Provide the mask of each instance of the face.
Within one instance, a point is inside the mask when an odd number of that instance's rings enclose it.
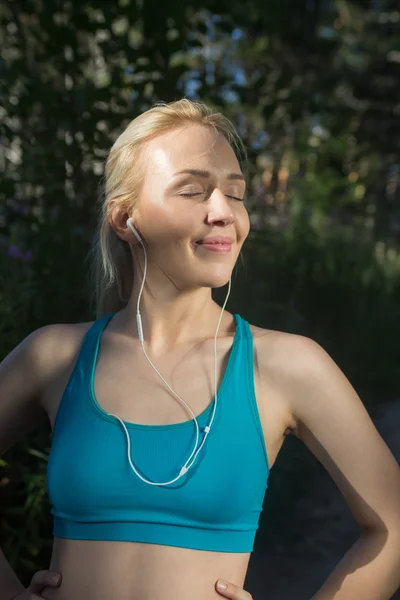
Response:
[[[134,225],[139,231],[145,241],[148,261],[148,272],[160,270],[180,289],[196,286],[220,287],[228,282],[242,246],[249,232],[250,224],[247,210],[243,202],[246,185],[236,156],[228,141],[224,137],[203,126],[191,124],[181,129],[168,132],[147,143],[144,156],[146,161],[146,175],[139,202],[131,216]],[[233,239],[230,252],[216,252],[197,242],[209,236],[227,236]],[[131,231],[126,238],[131,243],[137,240]],[[179,173],[186,170],[196,170],[204,173]],[[137,243],[139,251],[143,252],[141,244]]]

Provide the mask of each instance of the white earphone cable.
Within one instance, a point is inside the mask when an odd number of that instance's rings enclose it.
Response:
[[[135,468],[131,460],[130,443],[130,438],[124,422],[121,418],[114,414],[110,413],[109,414],[119,420],[124,429],[127,441],[127,453],[129,464],[137,476],[146,483],[150,485],[157,485],[161,486],[168,485],[176,481],[185,474],[194,463],[210,432],[217,406],[217,358],[216,343],[218,332],[225,307],[230,294],[231,286],[231,278],[229,279],[228,292],[220,314],[214,340],[214,381],[215,399],[214,406],[210,422],[204,429],[205,437],[196,452],[199,436],[199,427],[196,417],[191,409],[185,401],[177,394],[172,389],[151,361],[146,352],[144,345],[144,340],[141,317],[139,307],[140,299],[143,291],[147,270],[147,253],[144,245],[139,235],[133,227],[129,217],[127,224],[135,235],[143,247],[145,255],[145,261],[144,274],[142,283],[138,298],[136,319],[137,323],[139,339],[146,358],[150,364],[177,399],[186,406],[195,421],[196,431],[196,441],[191,454],[180,471],[177,477],[167,482],[152,482],[142,477]],[[194,453],[195,455],[191,463],[188,464]]]

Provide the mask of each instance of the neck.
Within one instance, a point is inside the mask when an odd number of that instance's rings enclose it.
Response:
[[[222,308],[212,298],[210,288],[204,288],[183,292],[175,290],[173,294],[158,292],[156,298],[144,287],[140,300],[139,309],[141,316],[143,330],[144,342],[147,349],[152,351],[153,355],[164,353],[179,346],[191,345],[199,341],[215,337],[216,331]],[[118,326],[125,334],[138,339],[138,335],[136,319],[138,298],[140,289],[134,287],[127,306],[119,312]],[[224,310],[221,319],[217,339],[233,329],[234,325],[232,316]]]

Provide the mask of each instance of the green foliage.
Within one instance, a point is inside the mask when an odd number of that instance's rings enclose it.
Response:
[[[250,316],[254,323],[269,329],[276,329],[308,336],[320,343],[333,357],[364,398],[366,403],[395,397],[399,392],[400,368],[400,350],[398,341],[400,334],[400,252],[382,244],[375,245],[357,238],[356,230],[347,231],[341,227],[317,230],[304,218],[293,219],[290,227],[281,232],[274,230],[252,232],[245,246],[245,270],[233,281],[232,302],[239,311]]]

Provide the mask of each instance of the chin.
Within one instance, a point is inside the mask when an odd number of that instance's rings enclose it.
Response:
[[[231,277],[231,273],[227,276],[223,277],[218,277],[210,278],[200,283],[201,287],[215,288],[219,288],[224,286],[228,284],[229,282],[229,278]]]

